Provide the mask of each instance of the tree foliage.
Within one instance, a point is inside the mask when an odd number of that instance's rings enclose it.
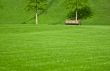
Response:
[[[34,11],[36,13],[37,11],[37,15],[39,15],[43,13],[45,10],[46,12],[47,4],[47,0],[27,0],[27,5],[25,9],[27,10],[25,11]],[[36,18],[36,15],[34,15],[34,16],[27,20],[28,21],[23,22],[23,24]]]
[[[89,6],[88,1],[89,0],[65,0],[66,2],[66,7],[69,11],[67,17],[71,19],[74,19],[75,17],[76,9],[78,13],[78,19],[83,19],[91,16],[92,14],[92,12]]]
[[[27,3],[26,10],[30,11],[29,10],[37,11],[36,12],[38,13],[46,10],[47,4],[47,0],[28,0],[28,5]]]
[[[76,7],[77,4],[77,8],[81,8],[86,6],[88,4],[88,0],[65,0],[67,5],[67,8],[70,9],[74,10]]]

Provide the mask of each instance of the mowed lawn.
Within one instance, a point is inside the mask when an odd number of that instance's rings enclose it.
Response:
[[[110,26],[101,26],[97,25],[91,26],[93,25],[85,26],[76,26],[56,25],[25,25],[27,24],[21,25],[11,25],[7,24],[9,25],[4,24],[6,25],[0,25],[0,71],[109,71],[110,69]]]

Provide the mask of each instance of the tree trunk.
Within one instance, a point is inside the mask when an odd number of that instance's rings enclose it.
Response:
[[[76,23],[78,20],[78,14],[76,10]]]
[[[38,24],[38,16],[36,12],[36,24]]]

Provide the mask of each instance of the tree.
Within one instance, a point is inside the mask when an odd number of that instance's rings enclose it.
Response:
[[[47,0],[28,0],[28,3],[26,7],[26,10],[30,11],[31,10],[35,11],[36,13],[36,17],[35,15],[36,20],[36,24],[38,24],[38,15],[45,11],[47,6]]]
[[[66,2],[66,6],[69,11],[68,18],[73,19],[74,16],[76,20],[79,19],[81,19],[89,17],[91,14],[92,13],[90,8],[88,4],[88,0],[65,0]]]

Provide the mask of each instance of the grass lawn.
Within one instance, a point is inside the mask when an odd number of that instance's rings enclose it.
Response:
[[[92,25],[86,26],[75,26],[55,25],[24,25],[15,25],[3,24],[5,25],[0,25],[0,71],[109,71],[110,69],[110,26],[101,26],[97,25],[93,26]]]

